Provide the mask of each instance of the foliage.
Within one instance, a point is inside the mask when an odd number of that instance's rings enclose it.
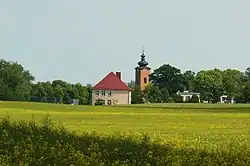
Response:
[[[161,66],[153,71],[154,72],[150,74],[150,80],[153,84],[154,85],[158,86],[159,88],[163,88],[168,89],[170,96],[173,96],[178,90],[183,91],[185,82],[184,77],[180,70],[181,69],[179,69],[168,64],[166,66],[165,64]]]
[[[38,124],[33,121],[25,122],[27,121],[13,122],[7,117],[0,122],[0,164],[3,165],[84,165],[111,165],[115,166],[122,165],[207,165],[208,163],[211,165],[247,165],[249,162],[249,148],[240,142],[233,142],[225,148],[203,148],[193,148],[186,146],[180,146],[176,143],[168,143],[162,144],[157,140],[152,141],[149,136],[145,134],[141,136],[133,135],[124,135],[117,133],[112,134],[108,136],[104,136],[94,133],[90,133],[84,132],[79,135],[75,133],[67,131],[64,127],[53,124],[49,118],[45,118],[42,124]]]
[[[153,85],[144,92],[144,93],[140,91],[139,87],[135,85],[134,81],[129,82],[128,86],[133,89],[131,98],[133,104],[139,104],[147,100],[153,103],[157,103],[161,102],[165,103],[170,101],[176,95],[177,91],[187,90],[201,93],[201,100],[215,103],[219,101],[221,95],[226,95],[235,99],[237,103],[246,103],[250,102],[250,66],[244,72],[234,69],[218,70],[220,69],[206,70],[201,70],[196,75],[194,71],[188,70],[183,73],[177,68],[168,64],[164,64],[153,71],[150,75],[150,81]],[[15,62],[0,60],[0,100],[21,101],[27,101],[71,104],[73,99],[79,99],[79,104],[84,105],[92,103],[91,99],[92,97],[91,86],[84,86],[79,83],[74,84],[61,80],[57,80],[33,83],[31,82],[35,79],[28,70],[25,70],[23,66]]]
[[[240,89],[240,83],[241,83],[240,79],[242,75],[243,74],[239,71],[234,69],[228,69],[223,71],[223,84],[224,90],[228,96],[229,97],[234,97],[239,95]]]
[[[89,94],[87,88],[79,83],[73,85],[65,81],[59,80],[54,80],[52,83],[48,81],[46,82],[31,83],[35,79],[29,72],[29,71],[24,69],[23,66],[15,62],[9,62],[4,60],[0,60],[0,100],[6,100],[29,101],[43,102],[64,103],[71,103],[72,99],[79,99],[80,104],[88,104],[89,98]]]
[[[148,102],[153,103],[160,103],[161,101],[161,97],[160,88],[159,90],[158,86],[155,86],[150,83],[146,86],[146,87],[144,91],[145,95],[145,98]]]
[[[105,101],[102,99],[97,99],[94,104],[97,105],[105,105]]]
[[[194,94],[194,96],[193,94],[190,100],[190,103],[199,103],[199,97],[198,96]]]
[[[242,94],[244,101],[244,103],[250,103],[250,80],[249,80],[244,87],[243,92],[242,90]]]
[[[217,69],[213,69],[215,70],[206,70],[208,71],[203,70],[197,73],[197,75],[195,79],[197,83],[197,91],[201,92],[201,96],[202,100],[205,100],[214,102],[214,103],[219,101],[221,94],[222,96],[224,92],[223,81],[223,72]]]
[[[163,103],[168,103],[170,99],[169,91],[165,88],[161,88],[160,90],[160,94],[161,100]]]
[[[169,93],[167,89],[165,88],[161,88],[161,90],[158,86],[151,84],[153,83],[148,83],[144,91],[145,97],[146,100],[151,103],[167,103],[169,100]]]
[[[139,86],[135,86],[135,87],[136,88],[132,89],[131,96],[131,103],[134,104],[139,104],[143,103],[143,94]]]
[[[32,93],[33,98],[37,97],[40,98],[40,102],[47,102],[49,101],[47,100],[44,101],[44,97],[46,99],[50,98],[54,98],[54,100],[53,102],[59,103],[70,104],[72,101],[72,99],[79,99],[79,104],[84,105],[89,104],[89,98],[91,97],[89,93],[89,91],[87,87],[80,84],[81,83],[71,84],[61,80],[54,80],[52,83],[48,81],[46,82],[37,82],[39,83],[33,85],[31,95]]]
[[[19,64],[15,62],[10,62],[3,60],[0,59],[0,100],[27,100],[30,94],[31,88],[31,83],[34,79],[34,78],[30,73],[28,70],[24,70],[22,66]]]
[[[79,94],[76,96],[74,96],[74,98],[78,98],[79,100],[79,104],[84,105],[88,104],[90,102],[88,101],[90,96],[89,95],[89,91],[87,87],[85,86],[83,86],[79,83],[78,83],[73,86],[73,87],[75,91],[75,93]]]
[[[250,77],[250,67],[247,67],[246,72],[245,70],[245,74],[249,77]]]
[[[87,85],[86,89],[87,88],[88,95],[87,100],[87,104],[90,105],[92,104],[92,86],[91,85]]]
[[[194,82],[195,76],[195,72],[194,72],[190,70],[187,71],[183,73],[183,74],[185,82],[185,90],[190,91],[194,91],[195,87],[195,80]]]
[[[183,97],[181,95],[177,95],[177,94],[173,96],[173,101],[176,103],[183,103]]]

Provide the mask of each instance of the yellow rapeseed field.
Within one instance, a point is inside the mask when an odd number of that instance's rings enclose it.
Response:
[[[154,145],[147,146],[149,151],[145,152],[147,157],[148,163],[166,163],[171,161],[177,165],[188,162],[192,165],[201,164],[205,162],[209,165],[220,165],[232,163],[242,165],[250,162],[250,156],[248,155],[250,150],[250,105],[215,104],[160,104],[121,106],[83,106],[35,103],[17,102],[0,102],[0,116],[3,117],[9,116],[10,121],[22,120],[35,122],[42,124],[43,119],[48,115],[55,124],[62,125],[69,131],[76,131],[76,134],[80,136],[87,133],[94,135],[98,135],[98,139],[102,137],[106,141],[92,142],[96,147],[90,147],[91,151],[100,157],[99,161],[103,161],[104,165],[110,162],[114,165],[123,163],[129,165],[136,165],[145,159],[136,157],[138,149],[133,149],[133,145],[127,141],[133,138],[136,140],[138,135],[141,138],[145,135],[150,138]],[[108,146],[115,147],[114,153],[119,156],[121,154],[133,158],[134,164],[130,160],[122,159],[110,161],[107,156],[112,156],[107,148]],[[78,155],[83,155],[80,160],[85,162],[84,156],[89,156],[89,165],[93,164],[92,160],[93,156],[80,150]],[[14,163],[15,159],[4,158],[4,163]],[[139,138],[138,145],[140,152],[143,145],[139,142],[144,140]],[[174,150],[166,151],[166,145],[174,147]],[[121,145],[110,143],[110,138],[114,143],[114,139],[122,144]],[[160,149],[156,147],[161,145],[165,147],[161,155]],[[96,152],[100,150],[106,152],[105,156]],[[15,126],[4,122],[1,126]],[[20,124],[19,127],[26,130],[27,126]],[[77,146],[69,144],[74,151]],[[86,137],[82,138],[82,143],[86,142]],[[6,127],[2,127],[6,130],[14,131]],[[167,158],[167,154],[174,158]],[[55,136],[50,136],[53,141]],[[37,129],[39,132],[45,129]],[[105,142],[105,148],[101,145]],[[25,163],[33,163],[31,160]],[[31,134],[36,130],[33,128]],[[125,148],[127,150],[125,155],[124,152]],[[35,158],[32,150],[32,157]],[[94,136],[90,138],[96,140]],[[10,139],[7,136],[3,138]],[[44,164],[46,161],[40,162]],[[45,134],[42,131],[41,135]]]

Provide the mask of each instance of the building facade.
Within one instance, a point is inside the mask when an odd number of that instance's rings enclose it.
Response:
[[[111,72],[107,75],[99,82],[92,88],[92,105],[94,105],[98,102],[102,102],[105,105],[111,105],[122,104],[127,105],[131,104],[131,90],[121,79],[121,72],[116,72],[116,74],[112,72]]]

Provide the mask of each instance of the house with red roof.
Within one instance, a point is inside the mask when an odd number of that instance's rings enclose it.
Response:
[[[95,105],[97,101],[98,102],[104,102],[102,103],[106,105],[125,104],[131,104],[131,90],[127,85],[127,84],[122,81],[121,78],[121,72],[115,72],[117,73],[111,72],[108,74],[99,82],[92,88],[92,105]]]

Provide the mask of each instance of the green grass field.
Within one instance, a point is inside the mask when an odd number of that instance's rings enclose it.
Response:
[[[134,134],[147,133],[153,138],[159,138],[165,141],[183,144],[189,144],[192,142],[210,146],[220,146],[233,140],[239,140],[250,143],[250,105],[237,104],[233,105],[225,104],[156,104],[146,105],[116,106],[111,107],[103,106],[83,106],[61,105],[52,104],[32,103],[10,102],[0,102],[0,116],[10,116],[10,119],[17,120],[31,120],[32,118],[39,122],[47,115],[49,114],[54,122],[63,124],[69,130],[78,132],[85,131],[91,132],[95,131],[102,134],[109,134],[113,132],[119,132],[129,134]]]

